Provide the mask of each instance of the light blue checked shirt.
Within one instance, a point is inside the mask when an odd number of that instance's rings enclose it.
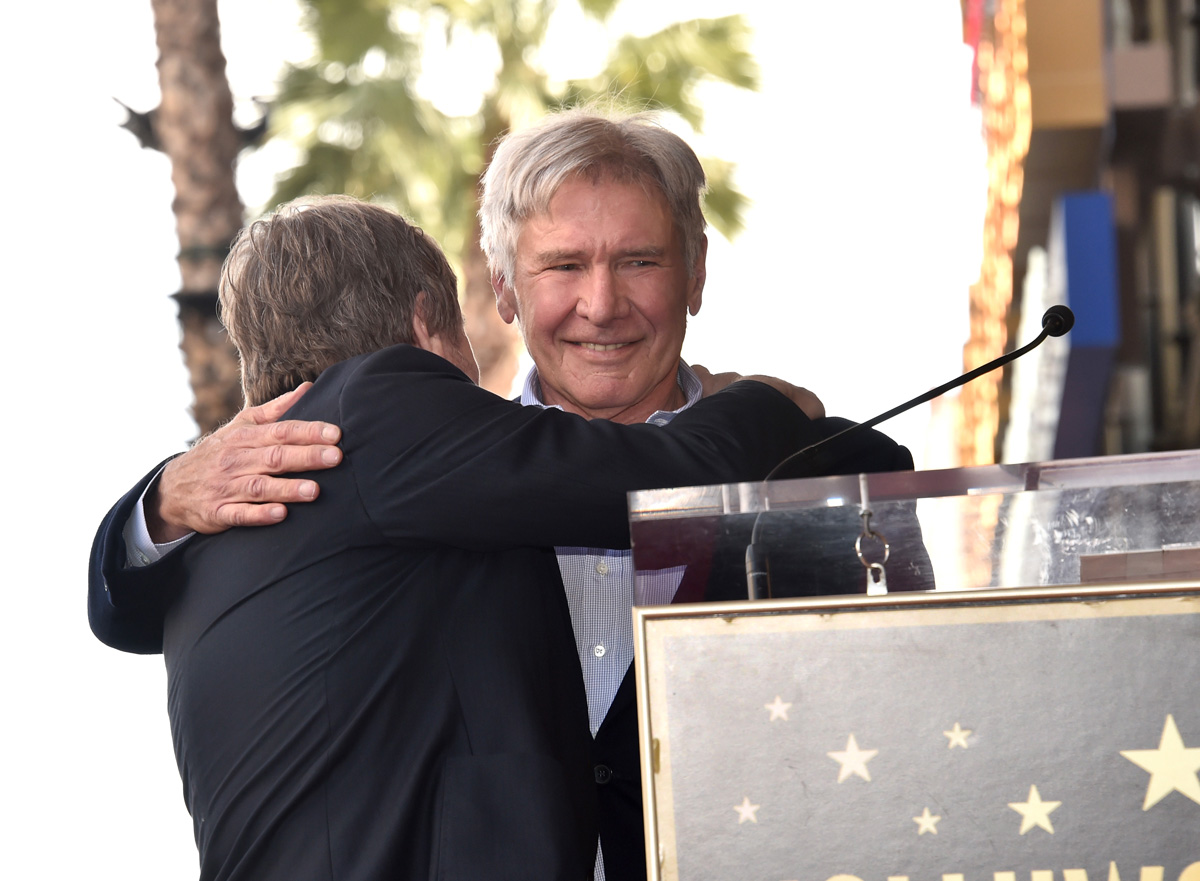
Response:
[[[586,691],[591,732],[595,736],[633,659],[632,606],[670,604],[684,575],[684,566],[652,571],[633,571],[632,551],[578,547],[556,547],[556,554],[567,599]],[[674,411],[656,411],[647,419],[648,423],[663,426],[702,398],[702,385],[695,373],[681,360],[677,375],[678,384],[686,399],[684,406]],[[537,371],[535,366],[526,377],[519,403],[528,406],[549,407],[542,400]],[[605,881],[603,855],[598,841],[594,881]]]
[[[566,593],[587,695],[591,732],[596,734],[633,659],[632,606],[670,604],[685,572],[682,566],[662,570],[634,572],[631,551],[574,547],[557,547],[556,554]],[[687,402],[675,411],[655,411],[646,422],[661,426],[700,400],[702,393],[701,381],[681,360],[678,372],[678,384]],[[520,400],[524,406],[548,407],[541,399],[537,370],[533,367],[526,378]]]

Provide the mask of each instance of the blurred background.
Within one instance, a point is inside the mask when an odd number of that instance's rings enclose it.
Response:
[[[475,185],[494,137],[566,101],[608,95],[653,108],[701,154],[715,186],[706,207],[712,228],[704,309],[690,324],[684,357],[715,370],[775,373],[817,391],[831,413],[863,420],[1033,338],[1046,305],[1066,301],[1078,314],[1076,331],[1006,370],[884,426],[927,468],[1200,447],[1200,333],[1197,0],[972,0],[780,4],[765,0],[666,2],[491,0],[262,0],[251,5],[190,0],[105,4],[69,2],[9,9],[4,276],[7,343],[0,352],[7,381],[2,450],[16,487],[4,537],[13,607],[1,624],[6,731],[0,822],[7,877],[188,878],[196,874],[195,848],[168,736],[162,660],[113,653],[91,638],[85,613],[87,547],[102,513],[141,473],[238,409],[236,370],[213,319],[216,273],[231,234],[283,198],[308,192],[350,192],[395,206],[437,236],[453,260],[489,386],[505,394],[527,366],[516,338],[495,320],[473,235]]]

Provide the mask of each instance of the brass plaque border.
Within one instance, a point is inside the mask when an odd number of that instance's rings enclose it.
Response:
[[[1068,618],[1200,614],[1200,580],[1012,589],[931,592],[871,597],[861,595],[750,602],[698,603],[634,608],[635,667],[647,864],[651,881],[678,881],[674,822],[660,822],[660,817],[673,817],[670,743],[665,700],[658,700],[667,686],[662,644],[667,636],[733,633],[741,626],[744,632],[811,632],[863,627],[915,627],[961,623],[1048,620]]]

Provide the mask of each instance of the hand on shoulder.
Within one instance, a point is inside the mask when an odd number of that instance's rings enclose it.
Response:
[[[314,500],[320,491],[314,480],[281,478],[279,474],[328,469],[342,460],[339,427],[323,422],[277,421],[313,385],[306,382],[297,389],[257,407],[245,408],[227,424],[199,441],[188,452],[169,462],[146,500],[146,522],[152,539],[160,544],[194,532],[214,534],[235,526],[263,526],[280,522],[287,516],[287,504]]]
[[[769,385],[789,398],[811,419],[818,419],[825,416],[825,408],[817,396],[805,388],[794,385],[778,378],[762,375],[743,375],[733,372],[713,374],[702,365],[689,365],[702,383],[703,393],[705,397],[715,393],[738,381],[756,381]]]

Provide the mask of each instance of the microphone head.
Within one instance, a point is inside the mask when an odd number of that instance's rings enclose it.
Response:
[[[1053,305],[1045,311],[1042,320],[1042,327],[1049,336],[1058,337],[1063,336],[1071,330],[1075,321],[1075,317],[1071,309],[1064,305]]]

